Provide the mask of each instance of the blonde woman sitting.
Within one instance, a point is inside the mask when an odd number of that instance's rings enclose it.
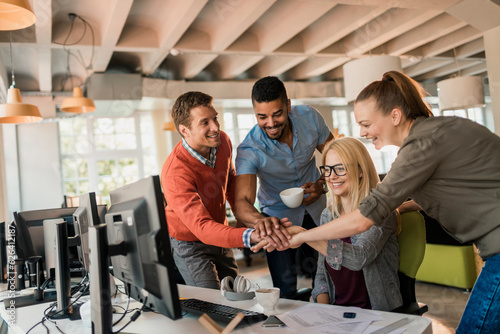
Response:
[[[373,226],[365,232],[347,238],[328,240],[319,250],[318,267],[312,296],[316,302],[321,303],[348,306],[357,306],[363,308],[390,311],[402,305],[402,299],[400,294],[398,274],[399,258],[399,249],[397,241],[398,219],[396,211],[377,226]],[[323,152],[323,164],[320,168],[325,177],[329,189],[330,199],[330,204],[322,213],[320,225],[331,221],[358,208],[359,204],[379,182],[378,175],[372,160],[364,144],[354,138],[341,138],[328,143]]]
[[[389,311],[402,305],[402,298],[400,294],[398,274],[399,258],[399,249],[397,241],[398,213],[394,212],[379,224],[373,226],[366,231],[346,238],[323,241],[311,241],[307,243],[319,252],[318,265],[312,297],[318,303],[352,306],[370,309]],[[366,148],[359,140],[347,137],[331,141],[324,147],[321,170],[329,189],[330,203],[322,212],[320,225],[325,224],[358,208],[359,204],[379,182],[378,174]],[[297,226],[287,228],[291,234],[301,233],[304,229]],[[271,252],[274,248],[267,245],[263,247]],[[257,245],[258,249],[267,242],[263,241]]]

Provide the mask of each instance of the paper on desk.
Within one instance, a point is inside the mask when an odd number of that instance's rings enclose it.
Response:
[[[337,307],[329,305],[311,303],[307,305],[289,312],[283,315],[278,316],[288,327],[301,332],[305,330],[309,333],[347,333],[352,334],[361,333],[369,326],[372,321],[376,321],[383,320],[384,318],[372,312],[360,308],[348,307]],[[356,318],[352,319],[343,318],[343,312],[353,312],[357,314]]]

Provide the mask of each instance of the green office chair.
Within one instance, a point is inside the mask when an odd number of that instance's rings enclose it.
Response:
[[[426,241],[425,222],[423,217],[418,211],[411,211],[401,214],[401,232],[398,237],[400,261],[398,274],[400,283],[400,290],[403,300],[403,305],[391,311],[392,312],[421,315],[429,310],[427,305],[416,302],[415,289],[415,278],[418,270],[422,262],[425,252]]]

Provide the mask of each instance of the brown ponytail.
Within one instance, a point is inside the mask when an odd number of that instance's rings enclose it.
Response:
[[[421,116],[428,117],[433,116],[431,109],[423,99],[427,94],[423,87],[414,80],[402,73],[395,71],[389,71],[384,74],[382,80],[373,82],[363,89],[356,99],[355,103],[366,100],[373,97],[376,101],[378,108],[386,115],[390,113],[395,107],[401,109],[405,115],[407,119],[415,119]]]

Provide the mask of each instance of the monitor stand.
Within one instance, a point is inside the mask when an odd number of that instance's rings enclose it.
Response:
[[[56,276],[55,280],[57,296],[57,306],[56,310],[48,313],[48,316],[52,319],[57,319],[68,318],[71,320],[81,319],[76,305],[71,305],[71,282],[68,249],[68,237],[67,222],[63,221],[55,224],[56,232]]]
[[[112,333],[112,315],[113,311],[111,302],[110,279],[108,263],[108,253],[107,226],[103,225],[89,226],[88,235],[89,239],[90,277],[91,314],[92,332],[96,334],[107,334]]]

